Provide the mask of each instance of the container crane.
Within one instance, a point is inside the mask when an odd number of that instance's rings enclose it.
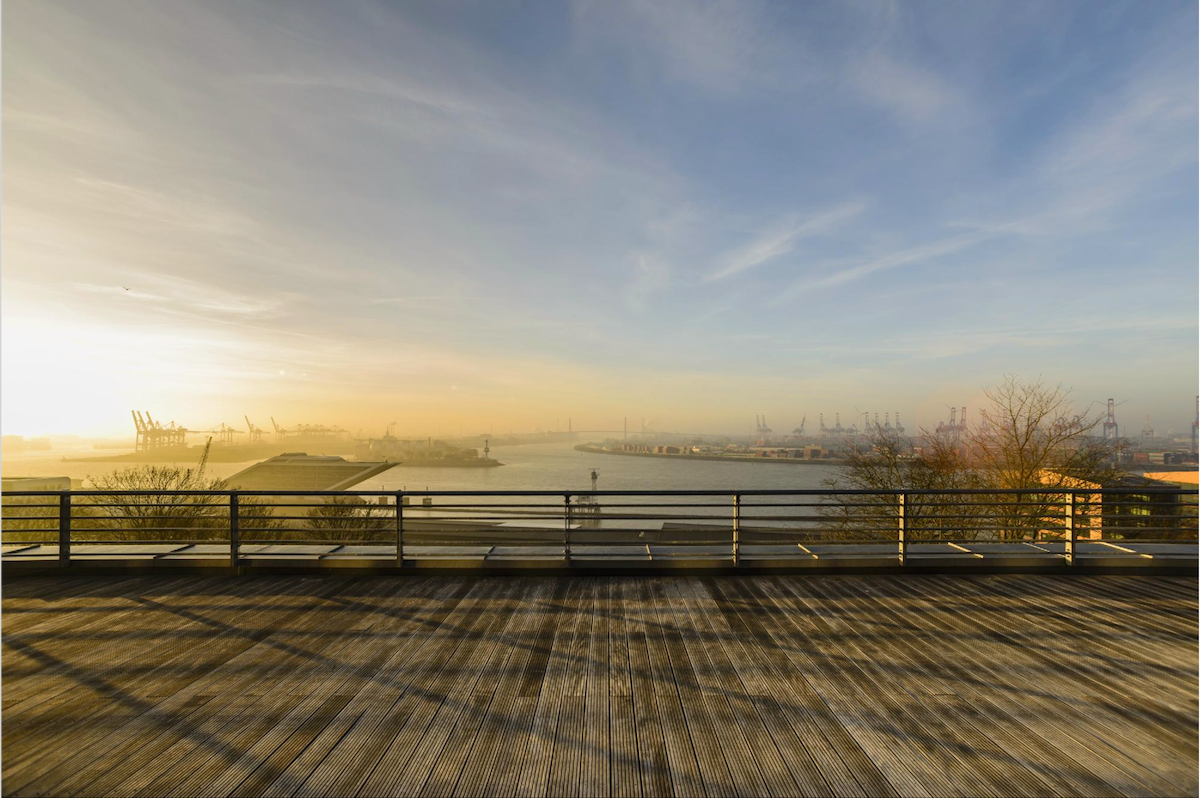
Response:
[[[1104,440],[1111,440],[1116,441],[1119,437],[1119,428],[1115,418],[1115,403],[1113,398],[1107,399],[1107,415],[1102,427],[1102,435]]]
[[[249,441],[253,444],[261,443],[265,431],[262,429],[255,426],[248,418],[248,416],[244,416],[250,435]]]

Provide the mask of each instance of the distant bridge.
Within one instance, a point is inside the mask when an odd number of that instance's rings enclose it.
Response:
[[[709,438],[720,438],[731,437],[727,434],[704,433],[688,432],[678,432],[651,430],[645,430],[627,431],[622,429],[612,430],[579,430],[567,431],[571,434],[623,434],[643,436],[652,435]]]

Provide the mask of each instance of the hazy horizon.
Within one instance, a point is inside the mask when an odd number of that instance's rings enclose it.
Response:
[[[1081,407],[1115,397],[1122,430],[1137,435],[1147,413],[1159,435],[1190,429],[1200,374],[1198,364],[1197,5],[1183,2],[990,4],[573,2],[560,4],[84,3],[12,0],[3,3],[2,433],[133,438],[132,409],[192,428],[306,423],[411,435],[574,429],[639,429],[746,434],[760,413],[778,433],[857,412],[900,413],[906,428],[933,427],[954,406],[978,410],[984,389],[1011,373],[1069,387]]]

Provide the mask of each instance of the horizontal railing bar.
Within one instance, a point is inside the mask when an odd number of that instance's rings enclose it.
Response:
[[[858,495],[894,496],[903,494],[914,495],[1121,495],[1139,496],[1149,494],[1200,495],[1200,490],[1189,488],[1092,488],[1070,489],[1061,488],[967,489],[935,489],[843,490],[799,489],[659,490],[591,491],[555,490],[404,491],[260,490],[121,490],[7,491],[6,496],[53,496],[162,495],[197,496],[227,496],[235,492],[240,496],[443,496],[673,496],[712,496],[823,495],[827,496]]]

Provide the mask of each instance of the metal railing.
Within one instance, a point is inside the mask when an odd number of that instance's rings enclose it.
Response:
[[[913,563],[1036,560],[1072,565],[1083,561],[1195,561],[1197,549],[1197,489],[1130,488],[1066,490],[1033,488],[1017,490],[895,491],[772,490],[632,491],[7,491],[0,502],[0,551],[5,562],[75,563],[138,560],[232,565],[358,563],[399,567],[415,565],[523,564],[601,566],[665,563],[749,566],[886,562],[904,567]]]

